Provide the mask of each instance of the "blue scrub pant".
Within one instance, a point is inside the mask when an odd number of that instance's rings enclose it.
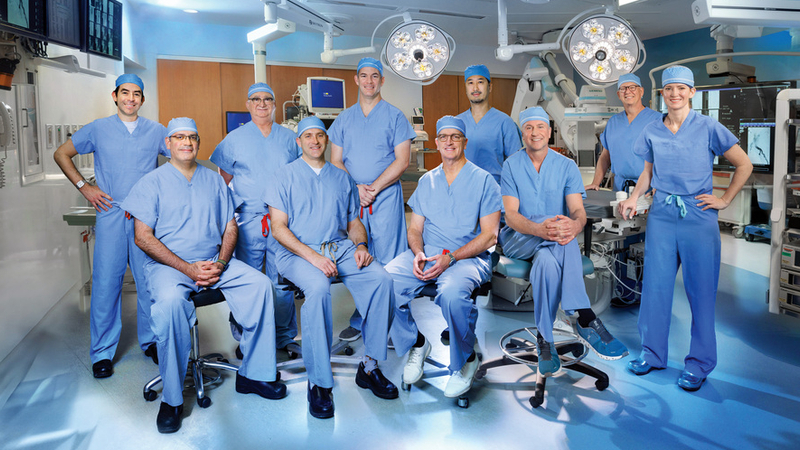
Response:
[[[194,304],[189,300],[189,294],[200,289],[189,277],[171,267],[152,262],[147,268],[147,277],[153,298],[151,325],[157,336],[159,360],[159,370],[163,383],[162,400],[172,406],[183,404],[183,388],[191,346],[190,330],[197,320]],[[274,291],[272,284],[266,276],[238,260],[232,259],[217,284],[211,288],[220,288],[236,320],[243,328],[240,346],[244,357],[238,373],[245,377],[257,381],[276,381],[276,368],[273,301]]]
[[[306,260],[285,250],[280,256],[277,263],[279,272],[303,291],[305,298],[301,311],[302,355],[308,375],[308,380],[315,385],[326,388],[333,388],[333,377],[330,359],[330,351],[333,340],[332,333],[332,303],[330,289],[333,279],[328,277]],[[357,309],[363,317],[363,337],[366,355],[378,361],[385,361],[387,354],[388,331],[391,324],[394,299],[392,288],[392,279],[379,263],[375,262],[359,270],[353,257],[356,249],[352,241],[346,239],[338,242],[338,249],[333,252],[337,266],[339,277],[351,293]],[[319,252],[319,245],[310,247]],[[330,253],[326,252],[325,256],[330,258]]]
[[[574,311],[591,307],[583,278],[583,268],[579,245],[575,238],[564,246],[552,241],[547,241],[535,236],[519,233],[508,227],[504,227],[500,234],[500,239],[504,254],[511,258],[526,260],[532,259],[532,266],[529,278],[533,295],[536,325],[543,338],[550,343],[554,342],[552,330],[559,306],[570,316]]]
[[[367,232],[368,238],[368,248],[374,259],[384,267],[401,253],[408,249],[403,196],[401,185],[397,182],[380,192],[372,205],[372,213],[369,212],[369,207],[361,209],[360,219]],[[362,320],[357,309],[350,318],[350,326],[360,330]]]
[[[475,257],[457,261],[455,265],[446,269],[436,280],[437,292],[434,302],[440,307],[450,332],[450,358],[449,371],[455,372],[461,369],[472,352],[476,341],[475,326],[478,314],[477,307],[471,299],[472,292],[491,278],[491,271],[488,261]],[[396,302],[393,325],[390,331],[396,353],[401,356],[408,352],[417,340],[418,328],[412,315],[409,304],[428,282],[418,279],[413,273],[414,253],[408,249],[386,266],[394,282],[394,289]],[[442,254],[443,248],[425,245],[424,250],[426,255]],[[427,262],[425,269],[431,267],[434,262]]]
[[[237,259],[258,270],[266,273],[275,288],[276,293],[275,302],[275,320],[277,348],[282,348],[293,341],[297,334],[296,312],[293,291],[285,290],[286,285],[280,283],[278,271],[275,266],[275,246],[280,246],[270,233],[265,239],[262,230],[262,222],[263,214],[243,213],[237,213],[236,216],[239,227],[239,234],[234,255]]]
[[[107,359],[113,359],[118,345],[122,326],[121,317],[121,297],[123,278],[127,267],[130,263],[137,290],[137,333],[140,346],[143,350],[156,341],[154,334],[149,324],[151,302],[143,272],[145,253],[134,243],[134,220],[125,218],[125,212],[115,205],[110,210],[97,213],[96,224],[96,239],[93,256],[92,286],[90,314],[91,343],[90,354],[92,363]]]
[[[657,190],[652,207],[648,215],[647,226],[643,291],[638,325],[643,349],[641,357],[649,364],[660,369],[668,365],[668,340],[677,267],[682,266],[683,280],[692,315],[690,352],[685,359],[685,370],[705,378],[716,366],[715,306],[720,266],[720,237],[718,223],[718,211],[711,209],[703,211],[695,205],[700,202],[691,196],[682,197],[687,212],[685,217],[680,218],[680,210],[675,200],[671,205],[664,204],[668,194]]]

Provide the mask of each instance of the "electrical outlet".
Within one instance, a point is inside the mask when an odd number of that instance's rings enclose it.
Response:
[[[50,149],[54,147],[55,145],[55,132],[54,125],[52,124],[47,124],[46,127],[46,148]]]

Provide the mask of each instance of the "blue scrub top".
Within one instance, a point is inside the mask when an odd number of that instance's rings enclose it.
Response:
[[[509,116],[492,107],[481,119],[478,123],[475,122],[470,109],[457,116],[465,123],[468,142],[465,151],[467,159],[490,173],[499,184],[502,171],[503,161],[522,148],[520,131],[516,124]]]
[[[652,188],[670,194],[693,196],[712,193],[713,188],[712,175],[714,157],[722,155],[737,143],[738,139],[726,128],[713,118],[699,114],[692,109],[677,133],[673,134],[665,125],[662,120],[652,122],[646,126],[634,145],[634,152],[653,164]]]
[[[234,216],[234,208],[232,196],[223,179],[218,173],[198,165],[190,183],[172,164],[167,163],[143,177],[133,188],[121,207],[137,219],[153,229],[155,237],[180,258],[189,263],[200,261],[213,260],[218,254],[223,234],[228,223]],[[148,256],[147,264],[157,263]]]
[[[119,206],[137,181],[156,168],[158,153],[169,157],[165,142],[166,128],[160,123],[138,116],[136,129],[131,134],[117,114],[104,118],[98,119],[86,125],[74,133],[71,138],[74,146],[79,154],[94,153],[94,163],[97,186],[113,198],[112,204]]]
[[[570,216],[566,201],[566,196],[571,194],[578,193],[582,194],[582,199],[586,197],[581,175],[577,165],[574,161],[548,148],[548,152],[538,173],[526,151],[521,151],[508,158],[504,165],[501,181],[501,190],[502,196],[510,196],[519,199],[519,213],[529,220],[540,223],[546,219],[558,215]]]
[[[302,152],[296,141],[296,134],[278,124],[273,124],[270,134],[265,138],[255,123],[251,121],[229,133],[217,146],[209,160],[234,177],[230,185],[236,196],[244,202],[237,206],[237,212],[248,212],[258,214],[267,214],[268,208],[263,202],[264,190],[271,181],[274,173],[280,168],[301,156]]]
[[[642,157],[634,153],[633,146],[645,126],[652,122],[662,118],[662,114],[646,107],[630,123],[624,110],[610,118],[600,138],[603,147],[609,151],[611,160],[611,172],[615,174],[614,190],[621,190],[625,180],[637,180],[644,168],[644,161]]]
[[[358,217],[360,204],[356,185],[347,173],[328,162],[324,165],[319,175],[302,159],[297,159],[276,173],[275,182],[270,184],[265,191],[264,202],[288,215],[288,227],[298,240],[304,244],[317,250],[320,244],[327,242],[337,242],[348,238],[347,224]]]
[[[480,234],[480,218],[501,210],[502,202],[499,187],[490,174],[468,160],[458,174],[452,184],[448,185],[442,165],[424,174],[420,179],[417,187],[408,202],[414,213],[425,218],[423,233],[423,244],[454,251],[465,245]],[[484,252],[480,257],[488,257],[488,252]]]
[[[361,106],[357,103],[343,111],[334,122],[328,131],[331,142],[343,148],[343,163],[348,172],[358,184],[370,184],[378,178],[395,159],[394,148],[405,141],[416,138],[416,133],[408,120],[399,109],[382,99],[370,112],[368,116],[364,116]]]

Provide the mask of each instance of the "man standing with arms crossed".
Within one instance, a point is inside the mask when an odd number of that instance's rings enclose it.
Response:
[[[332,143],[331,162],[336,166],[348,172],[357,184],[360,202],[359,217],[367,232],[369,251],[383,267],[407,248],[403,194],[399,179],[409,164],[411,140],[416,137],[413,127],[400,110],[382,99],[380,92],[384,81],[381,61],[367,57],[360,60],[354,82],[359,88],[359,101],[339,115],[328,131]],[[350,320],[351,326],[339,334],[342,340],[355,340],[360,336],[361,318],[356,310]]]
[[[265,188],[274,181],[274,173],[282,167],[300,157],[300,151],[295,142],[295,134],[283,127],[274,123],[275,99],[273,90],[265,83],[256,83],[249,87],[246,104],[252,120],[228,134],[216,147],[209,161],[217,165],[221,174],[237,200],[236,217],[240,232],[234,253],[237,259],[260,271],[265,271],[276,288],[275,314],[277,348],[285,348],[297,335],[296,316],[293,291],[286,290],[280,285],[275,264],[275,241],[269,232],[268,206],[262,201]]]
[[[93,258],[90,318],[91,342],[90,353],[94,378],[106,378],[113,374],[112,360],[115,355],[121,332],[121,295],[123,278],[129,264],[137,287],[137,331],[140,348],[157,363],[156,339],[149,325],[151,301],[142,272],[144,253],[135,245],[133,221],[118,207],[124,201],[133,185],[146,174],[156,168],[158,154],[168,155],[164,142],[165,126],[137,115],[144,101],[144,82],[135,74],[123,74],[117,78],[111,97],[119,109],[115,115],[96,120],[83,127],[57,149],[54,155],[55,161],[67,177],[96,210],[96,239]],[[72,160],[75,155],[93,153],[97,186],[86,182]]]
[[[456,116],[464,122],[466,129],[466,136],[470,144],[464,151],[467,159],[491,174],[499,185],[501,176],[503,161],[522,147],[519,128],[508,115],[492,107],[488,99],[492,89],[491,78],[488,68],[483,65],[471,65],[465,71],[465,84],[467,96],[470,102],[470,109]]]

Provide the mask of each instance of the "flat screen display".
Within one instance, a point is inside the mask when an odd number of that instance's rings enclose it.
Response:
[[[18,35],[39,40],[45,40],[46,30],[46,23],[45,0],[0,0],[0,29],[11,32]]]
[[[115,0],[83,0],[85,5],[85,29],[83,47],[85,52],[118,60],[122,60],[122,4]]]
[[[345,105],[344,91],[343,86],[343,81],[338,80],[312,79],[311,78],[309,88],[311,95],[311,105],[312,109],[325,108],[344,109]]]
[[[82,48],[81,47],[80,6],[81,0],[47,0],[47,40],[50,42],[78,49]]]
[[[249,112],[244,112],[226,111],[226,128],[227,134],[239,127],[251,121],[251,116]]]

